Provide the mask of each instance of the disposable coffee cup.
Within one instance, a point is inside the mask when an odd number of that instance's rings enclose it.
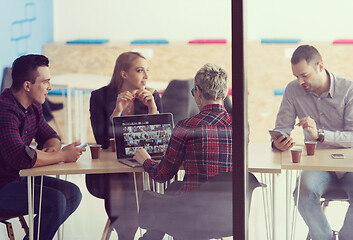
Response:
[[[115,152],[116,150],[115,139],[114,138],[110,138],[110,144],[112,152]]]
[[[316,141],[306,141],[305,143],[307,154],[308,155],[314,155],[315,153],[315,151],[317,143]]]
[[[303,150],[301,147],[293,147],[291,150],[292,162],[295,163],[299,163],[301,159],[301,155]]]
[[[101,145],[99,144],[93,144],[88,146],[90,146],[90,148],[92,159],[98,159],[100,157]]]

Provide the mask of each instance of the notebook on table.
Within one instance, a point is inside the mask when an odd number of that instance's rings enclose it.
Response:
[[[166,150],[171,136],[172,129],[174,126],[173,115],[170,113],[163,113],[161,114],[154,114],[134,115],[115,117],[113,117],[114,138],[115,139],[117,159],[122,163],[132,167],[138,167],[142,165],[132,158],[138,148],[144,148],[151,156],[155,160],[161,159],[161,158]]]

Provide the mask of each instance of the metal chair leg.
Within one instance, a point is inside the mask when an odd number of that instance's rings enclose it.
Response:
[[[306,239],[307,240],[311,240],[310,233],[308,233]]]
[[[111,234],[112,228],[110,219],[108,218],[107,222],[104,229],[101,240],[109,240]]]

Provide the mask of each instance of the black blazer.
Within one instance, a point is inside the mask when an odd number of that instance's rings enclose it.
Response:
[[[113,137],[113,129],[111,119],[110,117],[115,107],[117,96],[117,90],[109,87],[110,86],[105,86],[101,88],[96,90],[91,93],[90,104],[90,114],[91,124],[96,142],[99,144],[101,144],[103,149],[107,149],[110,145],[109,139]],[[119,174],[86,174],[86,184],[87,188],[92,195],[96,197],[106,199],[109,197],[109,193],[110,183],[109,178],[113,175],[115,176]],[[134,101],[135,114],[148,114],[148,108],[137,99]],[[158,92],[154,91],[153,95],[155,100],[158,111],[161,112],[163,111],[160,97]]]
[[[98,144],[101,144],[103,149],[107,149],[110,145],[109,139],[113,137],[113,129],[111,119],[110,117],[115,107],[117,96],[117,90],[107,86],[101,88],[96,90],[91,93],[90,104],[90,118],[94,136]],[[148,108],[140,101],[137,98],[134,103],[135,114],[148,114]],[[161,101],[159,94],[156,90],[153,94],[157,109],[159,112],[163,112]]]

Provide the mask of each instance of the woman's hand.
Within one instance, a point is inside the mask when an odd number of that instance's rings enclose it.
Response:
[[[115,108],[111,116],[113,117],[116,116],[121,116],[122,112],[126,109],[131,102],[132,101],[134,101],[135,97],[136,94],[134,93],[128,92],[130,91],[126,91],[121,93],[117,96],[116,104]]]
[[[148,113],[151,114],[156,114],[158,110],[155,102],[153,94],[149,91],[145,89],[141,90],[139,90],[136,92],[136,96],[142,103],[148,107]]]

